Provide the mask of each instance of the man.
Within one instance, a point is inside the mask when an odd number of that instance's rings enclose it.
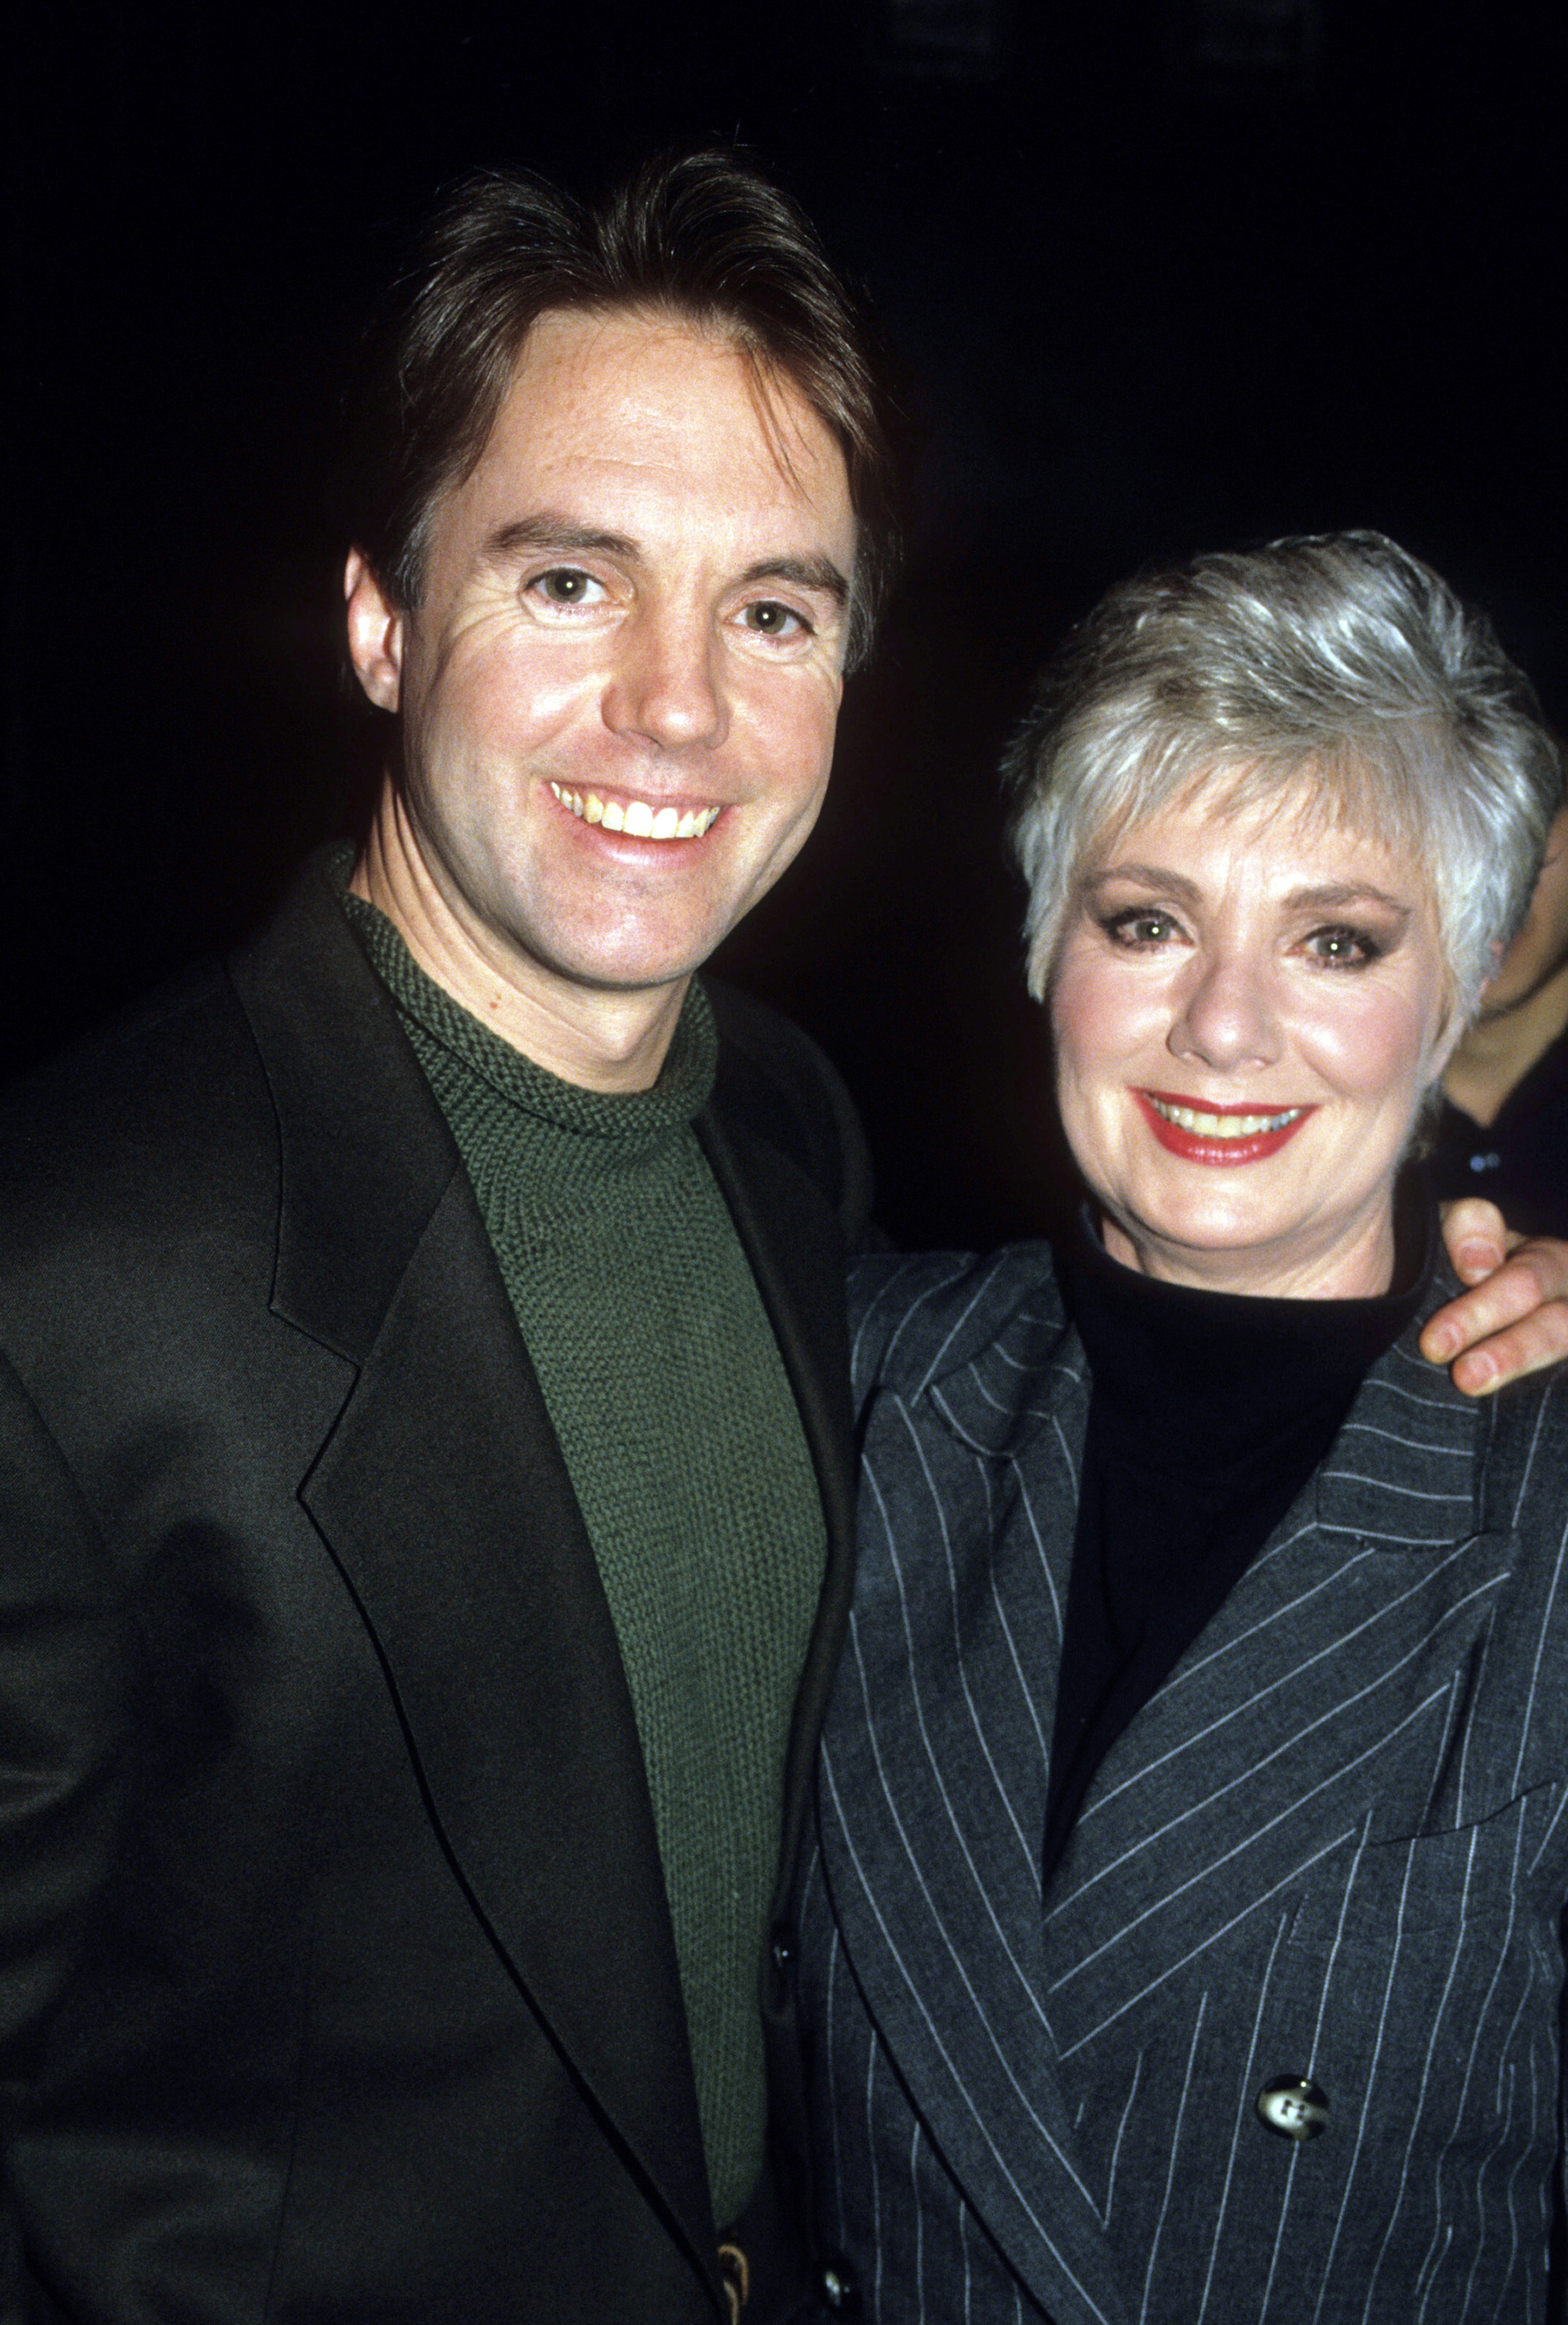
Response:
[[[1450,1198],[1480,1192],[1499,1204],[1513,1225],[1533,1234],[1568,1236],[1568,811],[1566,807],[1556,816],[1527,918],[1487,990],[1480,1015],[1463,1036],[1444,1077],[1446,1101],[1440,1116],[1430,1167],[1440,1195]]]
[[[803,1036],[691,972],[807,837],[826,783],[840,686],[886,563],[886,449],[859,325],[798,214],[746,170],[708,156],[649,171],[589,218],[530,185],[487,180],[456,199],[399,293],[370,365],[348,603],[354,667],[397,737],[365,848],[310,866],[273,926],[15,1092],[0,1126],[0,1730],[8,2320],[661,2325],[805,2316],[852,2298],[827,2254],[807,2254],[784,1894],[848,1597],[850,1460],[840,1268],[866,1218],[865,1162],[848,1100]],[[1459,1339],[1533,1307],[1551,1254],[1471,1294]]]

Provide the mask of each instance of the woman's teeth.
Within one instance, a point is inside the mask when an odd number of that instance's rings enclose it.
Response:
[[[1149,1102],[1162,1117],[1192,1135],[1218,1138],[1239,1138],[1254,1136],[1285,1127],[1306,1110],[1297,1107],[1273,1114],[1212,1114],[1176,1105],[1151,1097]]]
[[[645,801],[633,801],[623,806],[614,801],[605,801],[591,791],[580,794],[552,781],[551,788],[557,800],[578,818],[590,824],[602,824],[605,829],[659,841],[702,837],[723,811],[718,806],[681,812],[668,804],[656,810]]]

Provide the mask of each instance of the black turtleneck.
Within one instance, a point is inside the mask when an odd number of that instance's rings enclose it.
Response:
[[[1436,1255],[1435,1214],[1422,1198],[1400,1205],[1395,1291],[1380,1298],[1341,1300],[1253,1298],[1174,1286],[1125,1267],[1106,1255],[1086,1209],[1057,1255],[1061,1283],[1088,1357],[1092,1382],[1052,1753],[1044,1864],[1048,1878],[1099,1763],[1231,1590],[1328,1449],[1364,1374],[1416,1314]]]

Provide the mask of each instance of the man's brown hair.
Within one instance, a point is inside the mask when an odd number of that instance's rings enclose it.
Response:
[[[895,470],[877,342],[868,314],[831,269],[810,222],[788,197],[733,153],[704,151],[651,162],[590,209],[528,175],[487,171],[466,179],[441,203],[366,336],[347,417],[353,538],[392,601],[408,609],[420,600],[431,516],[441,495],[461,483],[480,459],[530,327],[546,310],[663,310],[732,338],[759,369],[786,380],[827,427],[842,451],[858,532],[848,656],[851,666],[863,656],[896,558]]]

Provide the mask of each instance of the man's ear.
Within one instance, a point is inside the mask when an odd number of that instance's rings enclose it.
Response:
[[[372,703],[394,714],[399,709],[404,635],[404,615],[387,599],[375,573],[361,551],[355,548],[348,557],[344,580],[348,651],[360,684]]]

